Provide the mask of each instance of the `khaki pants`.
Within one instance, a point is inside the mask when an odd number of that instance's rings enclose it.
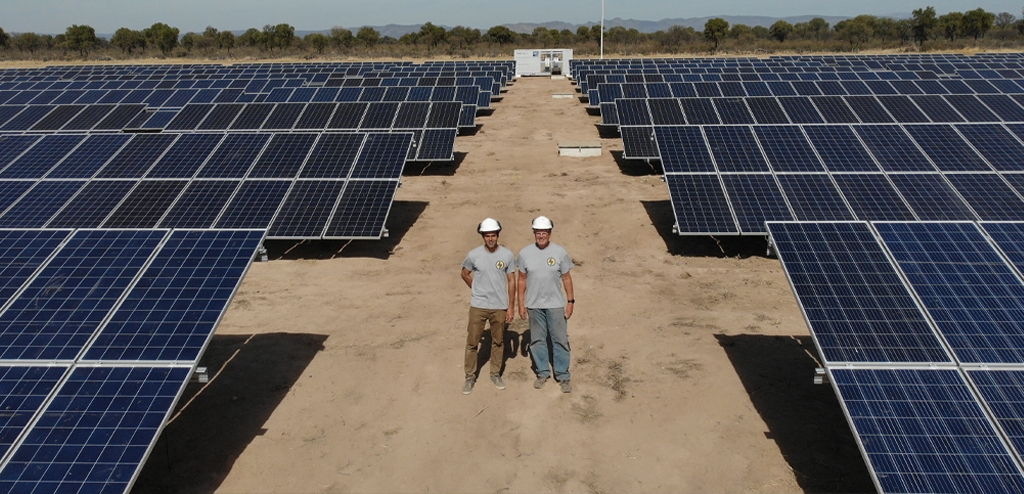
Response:
[[[469,311],[468,334],[465,355],[465,363],[464,368],[466,376],[475,376],[477,371],[478,349],[486,324],[490,322],[490,330],[492,339],[490,359],[490,375],[499,375],[503,359],[503,350],[506,310],[502,309],[483,309],[471,307]]]

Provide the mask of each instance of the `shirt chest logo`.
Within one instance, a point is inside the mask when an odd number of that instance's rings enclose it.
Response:
[[[498,260],[495,265],[495,267],[499,270],[503,270],[506,266],[506,265],[503,260]]]
[[[552,257],[549,257],[547,260],[547,265],[550,266],[554,266],[556,263],[556,259]]]

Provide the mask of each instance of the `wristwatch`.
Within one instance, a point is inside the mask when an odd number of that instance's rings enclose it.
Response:
[[[574,304],[575,303],[575,299],[570,299],[566,301],[568,302],[566,303],[570,303]]]

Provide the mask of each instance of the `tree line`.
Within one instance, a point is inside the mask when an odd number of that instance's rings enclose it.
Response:
[[[108,39],[98,36],[90,25],[72,25],[56,37],[29,32],[9,34],[0,27],[0,59],[118,59],[165,57],[220,59],[224,58],[319,57],[363,57],[472,56],[509,57],[515,48],[573,48],[577,57],[597,54],[603,33],[606,55],[702,53],[766,54],[780,52],[849,51],[890,49],[917,50],[1020,48],[1024,43],[1024,20],[1008,12],[990,13],[981,8],[938,15],[932,6],[914,10],[911,18],[903,19],[862,15],[831,24],[821,17],[794,24],[780,20],[767,27],[732,24],[721,18],[708,19],[702,32],[691,27],[675,26],[651,33],[616,26],[602,32],[600,26],[558,30],[539,27],[528,33],[518,33],[502,25],[483,30],[459,26],[448,29],[428,22],[415,31],[394,39],[368,26],[353,31],[339,27],[298,37],[293,26],[285,23],[249,29],[238,35],[208,26],[202,33],[181,31],[162,22],[140,30],[121,27]]]

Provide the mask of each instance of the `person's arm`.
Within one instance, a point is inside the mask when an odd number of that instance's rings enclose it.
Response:
[[[516,276],[514,271],[507,274],[507,284],[509,305],[507,309],[505,322],[509,323],[514,320],[515,312],[515,303],[517,291]]]
[[[521,319],[526,319],[527,315],[527,309],[525,305],[525,294],[527,278],[527,274],[521,270],[519,273],[517,287],[518,296],[517,298],[519,306],[519,314]]]
[[[461,271],[461,277],[468,287],[472,288],[472,282],[473,280],[472,275],[472,271],[464,267],[463,267]]]
[[[571,274],[567,272],[562,275],[562,279],[567,298],[568,301],[573,301],[575,299],[574,294],[574,289]],[[575,303],[573,302],[568,302],[567,304],[565,310],[565,317],[567,320],[572,317]]]

